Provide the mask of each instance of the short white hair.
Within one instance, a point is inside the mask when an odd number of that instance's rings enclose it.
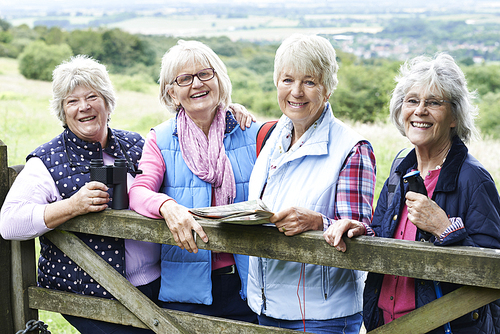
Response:
[[[74,91],[76,87],[81,86],[86,87],[95,91],[102,96],[105,102],[107,109],[110,115],[114,110],[116,105],[116,98],[114,89],[105,66],[92,58],[85,55],[78,55],[62,63],[55,68],[53,72],[52,89],[52,98],[50,102],[50,107],[52,112],[61,122],[63,126],[67,126],[64,108],[64,100]]]
[[[326,91],[326,96],[330,96],[336,88],[338,83],[337,73],[339,68],[336,58],[336,53],[331,43],[326,39],[320,36],[312,35],[294,34],[284,40],[276,52],[274,67],[274,82],[276,86],[283,70],[290,69],[297,73],[305,73],[318,78]]]

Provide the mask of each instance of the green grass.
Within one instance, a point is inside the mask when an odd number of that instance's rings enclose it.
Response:
[[[52,312],[44,311],[39,311],[39,320],[43,321],[44,323],[48,325],[47,329],[51,331],[51,333],[58,334],[78,334],[79,332],[73,327],[63,318],[61,314]]]

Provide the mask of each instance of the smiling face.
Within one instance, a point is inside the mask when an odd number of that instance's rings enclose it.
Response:
[[[110,112],[109,112],[103,97],[95,91],[83,86],[77,86],[69,96],[64,99],[63,106],[67,125],[71,131],[81,139],[90,142],[95,142],[99,141],[104,148],[107,144],[107,123]]]
[[[194,78],[192,84],[180,87],[177,83],[173,83],[173,87],[168,92],[176,105],[181,105],[184,109],[190,118],[196,122],[198,120],[202,121],[206,119],[210,119],[210,124],[215,114],[216,108],[219,104],[220,95],[219,90],[219,81],[216,73],[212,79],[205,81],[201,81],[196,75]],[[187,74],[195,74],[208,67],[205,65],[197,64],[184,66],[177,74],[176,77]]]
[[[292,120],[295,129],[299,135],[303,134],[320,116],[328,99],[323,86],[320,82],[319,78],[305,74],[296,72],[289,69],[284,69],[281,73],[277,81],[277,91],[278,101],[281,111]]]
[[[405,96],[404,101],[409,101],[402,104],[402,116],[404,123],[405,133],[410,142],[420,149],[431,150],[438,150],[448,145],[451,141],[451,129],[456,126],[456,121],[452,113],[451,104],[447,101],[435,103],[446,99],[436,92],[431,90],[425,92],[421,89],[417,88],[412,88]],[[416,102],[420,102],[417,107],[409,106],[410,103],[416,104]],[[430,101],[426,104],[424,100]]]

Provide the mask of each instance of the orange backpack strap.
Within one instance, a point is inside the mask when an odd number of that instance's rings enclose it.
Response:
[[[256,144],[256,150],[257,156],[259,155],[262,148],[271,134],[275,127],[278,120],[274,120],[266,122],[259,128],[259,129],[257,133]]]

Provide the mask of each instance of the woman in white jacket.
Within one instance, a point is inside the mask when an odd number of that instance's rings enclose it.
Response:
[[[375,159],[371,144],[334,117],[328,100],[336,87],[338,66],[335,51],[328,40],[318,36],[295,35],[286,39],[277,51],[275,59],[274,79],[278,94],[278,102],[283,114],[257,160],[250,181],[249,199],[261,198],[275,213],[271,220],[281,232],[289,237],[308,230],[325,230],[336,220],[344,218],[354,219],[369,224],[372,217],[372,207],[375,182]],[[248,288],[248,302],[253,311],[258,314],[260,324],[318,333],[359,333],[362,321],[362,298],[364,275],[357,271],[263,258],[251,257],[250,262]]]

